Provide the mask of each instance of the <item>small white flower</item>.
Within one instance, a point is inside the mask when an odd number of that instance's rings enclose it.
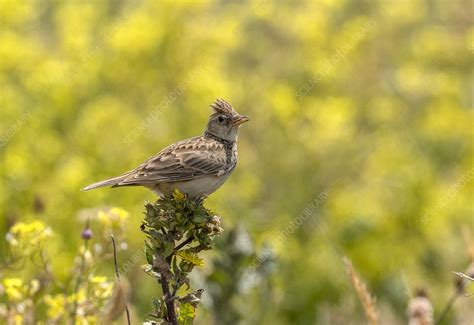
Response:
[[[122,242],[120,245],[120,249],[123,250],[127,250],[128,248],[128,244],[126,242]]]

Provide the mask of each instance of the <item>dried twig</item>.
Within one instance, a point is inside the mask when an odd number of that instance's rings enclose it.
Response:
[[[446,304],[437,320],[436,324],[439,324],[449,312],[452,308],[459,297],[465,293],[465,289],[468,283],[467,280],[474,281],[473,277],[474,275],[474,261],[468,268],[466,274],[459,272],[453,272],[457,277],[455,284],[455,290]]]
[[[474,281],[474,278],[461,272],[452,272],[456,275],[462,278],[466,279],[470,281]]]
[[[121,280],[120,279],[120,276],[118,266],[117,256],[116,245],[115,239],[113,234],[111,234],[112,243],[113,247],[114,260],[114,264],[117,281]],[[126,301],[125,304],[125,308],[127,320],[127,324],[130,325],[131,323],[130,317],[130,313]]]

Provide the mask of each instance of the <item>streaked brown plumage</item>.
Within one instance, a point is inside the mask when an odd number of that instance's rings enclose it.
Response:
[[[224,183],[235,167],[237,162],[237,134],[239,126],[243,123],[249,121],[248,117],[238,114],[229,103],[222,99],[218,99],[211,106],[213,113],[210,117],[205,131],[203,135],[180,141],[165,148],[136,168],[120,176],[86,186],[83,190],[85,191],[100,187],[110,186],[114,187],[125,186],[144,186],[153,190],[159,195],[170,195],[176,188],[191,198],[199,199],[207,196],[215,191]]]

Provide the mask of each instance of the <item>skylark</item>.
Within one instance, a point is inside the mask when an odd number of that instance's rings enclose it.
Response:
[[[162,150],[156,155],[150,158],[136,168],[119,176],[89,185],[82,189],[85,191],[106,186],[116,187],[125,186],[145,186],[160,195],[169,195],[176,189],[193,199],[202,199],[215,191],[225,182],[236,166],[237,162],[237,135],[240,125],[248,121],[248,117],[237,113],[229,103],[222,99],[217,99],[211,106],[213,112],[210,117],[205,131],[203,135],[183,140],[173,144]]]

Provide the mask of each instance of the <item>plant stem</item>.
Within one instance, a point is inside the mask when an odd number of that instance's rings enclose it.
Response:
[[[462,291],[456,290],[452,295],[443,309],[438,319],[435,323],[436,324],[440,324],[441,322],[449,312],[453,306],[457,299],[461,294]]]
[[[220,218],[201,204],[187,200],[185,196],[176,190],[173,195],[160,197],[155,203],[146,203],[145,208],[145,217],[141,230],[146,234],[145,247],[145,254],[148,263],[145,272],[159,282],[161,295],[152,299],[154,311],[150,316],[158,320],[158,324],[164,323],[172,325],[177,325],[179,321],[186,324],[192,324],[195,317],[195,310],[201,298],[190,289],[190,282],[189,275],[195,266],[202,266],[202,261],[197,254],[204,250],[211,249],[214,237],[218,236],[223,230],[220,226]],[[178,291],[185,285],[187,285],[182,297],[178,296]],[[193,313],[189,312],[190,306],[195,309]],[[186,312],[181,313],[184,303]],[[199,296],[203,293],[199,291]]]
[[[168,277],[166,273],[167,272],[160,272],[161,277],[161,281],[160,279],[162,289],[164,296],[164,301],[166,305],[167,315],[167,321],[174,325],[178,325],[175,308],[174,301],[170,293]],[[171,260],[173,255],[170,255],[167,259],[166,257],[166,262],[171,266]]]
[[[80,286],[82,282],[83,276],[84,270],[85,272],[86,263],[85,258],[86,260],[85,254],[87,253],[88,249],[88,240],[84,240],[84,250],[82,254],[81,253],[81,258],[79,272],[77,279],[77,281],[74,288],[74,302],[72,314],[72,324],[75,324],[77,316],[77,311],[78,303],[77,294],[79,290]]]
[[[175,247],[172,254],[176,253],[177,251],[186,245],[190,243],[191,243],[194,238],[195,237],[191,236],[189,237],[180,244]]]
[[[117,281],[119,280],[120,276],[118,268],[117,254],[116,249],[116,245],[115,238],[113,234],[111,234],[111,237],[113,246],[114,264]],[[125,301],[125,308],[127,320],[127,324],[129,325],[131,324],[130,315],[127,303]]]

